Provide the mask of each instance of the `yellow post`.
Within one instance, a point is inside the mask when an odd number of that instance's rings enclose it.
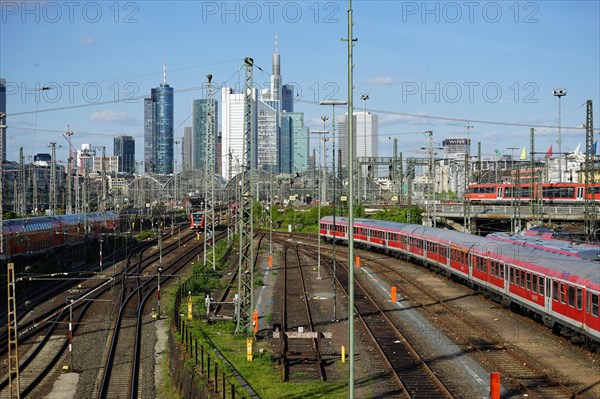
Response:
[[[341,357],[342,363],[345,363],[345,346],[342,346],[341,349],[341,354],[342,352]]]
[[[200,232],[197,232],[196,236],[196,240],[199,241],[200,241]]]
[[[247,360],[248,362],[252,362],[253,358],[253,339],[249,338],[247,340]]]
[[[188,320],[190,320],[191,321],[193,317],[193,303],[191,295],[191,293],[188,297]]]

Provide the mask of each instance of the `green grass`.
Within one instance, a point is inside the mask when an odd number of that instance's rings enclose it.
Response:
[[[169,361],[168,356],[163,356],[161,363],[162,382],[160,386],[156,387],[157,396],[166,399],[181,399],[175,388],[173,387],[169,372]]]
[[[273,354],[268,350],[266,341],[254,341],[254,354],[252,363],[247,361],[246,348],[246,336],[234,334],[235,327],[233,322],[222,322],[209,325],[203,322],[195,322],[192,332],[200,341],[204,332],[227,359],[250,384],[261,397],[266,399],[285,398],[293,399],[298,398],[347,398],[347,381],[327,382],[318,381],[302,382],[282,382],[282,372],[273,359]],[[265,349],[261,354],[260,349]],[[305,377],[295,376],[299,378]]]

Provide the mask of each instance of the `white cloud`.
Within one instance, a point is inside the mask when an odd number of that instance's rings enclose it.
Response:
[[[127,122],[130,116],[125,112],[119,112],[108,110],[103,110],[101,111],[97,111],[93,113],[89,118],[93,121],[103,123],[118,123]]]
[[[376,76],[372,78],[369,81],[370,84],[379,85],[389,85],[393,83],[394,81],[392,77],[386,76]]]
[[[89,36],[85,37],[80,40],[80,45],[85,46],[95,45],[95,40],[93,37]]]

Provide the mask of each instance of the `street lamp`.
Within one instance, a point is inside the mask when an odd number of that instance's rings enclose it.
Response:
[[[562,145],[561,134],[561,97],[566,96],[568,90],[564,89],[553,89],[553,96],[558,97],[558,138],[557,142],[558,146],[558,153],[559,157],[558,162],[558,182],[561,183],[562,181],[562,167],[561,163],[562,151],[561,143]],[[565,159],[566,162],[566,156]]]
[[[366,115],[367,117],[366,108],[366,102],[369,98],[369,94],[361,94],[361,98],[363,101],[363,119],[364,149],[364,153],[366,158],[368,156],[367,149],[367,134]],[[367,184],[368,180],[367,171],[362,172],[365,173],[364,182],[364,198],[366,203],[367,197]],[[358,189],[359,194],[362,190]],[[359,184],[360,186],[360,181]]]
[[[321,167],[319,167],[319,182],[318,190],[319,194],[318,205],[318,221],[317,225],[318,229],[318,274],[317,279],[321,279],[320,269],[321,265],[320,236],[320,227],[321,205],[322,197],[321,186],[322,182],[321,173]],[[315,130],[310,132],[313,134],[325,135],[329,132],[326,130]],[[321,161],[321,137],[319,137],[319,166]],[[328,118],[323,115],[322,119],[324,123]],[[316,168],[316,161],[315,166]]]
[[[336,169],[335,152],[336,151],[335,144],[335,105],[347,105],[347,101],[337,100],[325,100],[320,102],[321,105],[332,105],[332,150],[333,154],[332,158],[333,184],[333,227],[334,233],[332,261],[333,273],[332,286],[333,284],[333,321],[337,321],[336,304],[336,293],[337,289],[336,282],[336,220],[336,213],[337,199],[336,195],[337,179]]]

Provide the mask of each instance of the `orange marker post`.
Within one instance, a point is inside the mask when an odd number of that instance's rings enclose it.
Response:
[[[500,380],[501,374],[498,372],[493,372],[491,373],[490,374],[490,399],[500,399]]]
[[[268,263],[268,267],[271,268],[272,268],[273,264],[273,259],[272,254],[270,257],[269,255]]]
[[[356,256],[355,261],[355,267],[359,268],[360,266],[360,256]]]
[[[256,311],[254,311],[252,316],[253,322],[253,329],[254,333],[257,333],[258,331],[258,312]]]
[[[396,302],[397,300],[397,295],[396,288],[397,287],[393,286],[391,288],[391,302]]]

